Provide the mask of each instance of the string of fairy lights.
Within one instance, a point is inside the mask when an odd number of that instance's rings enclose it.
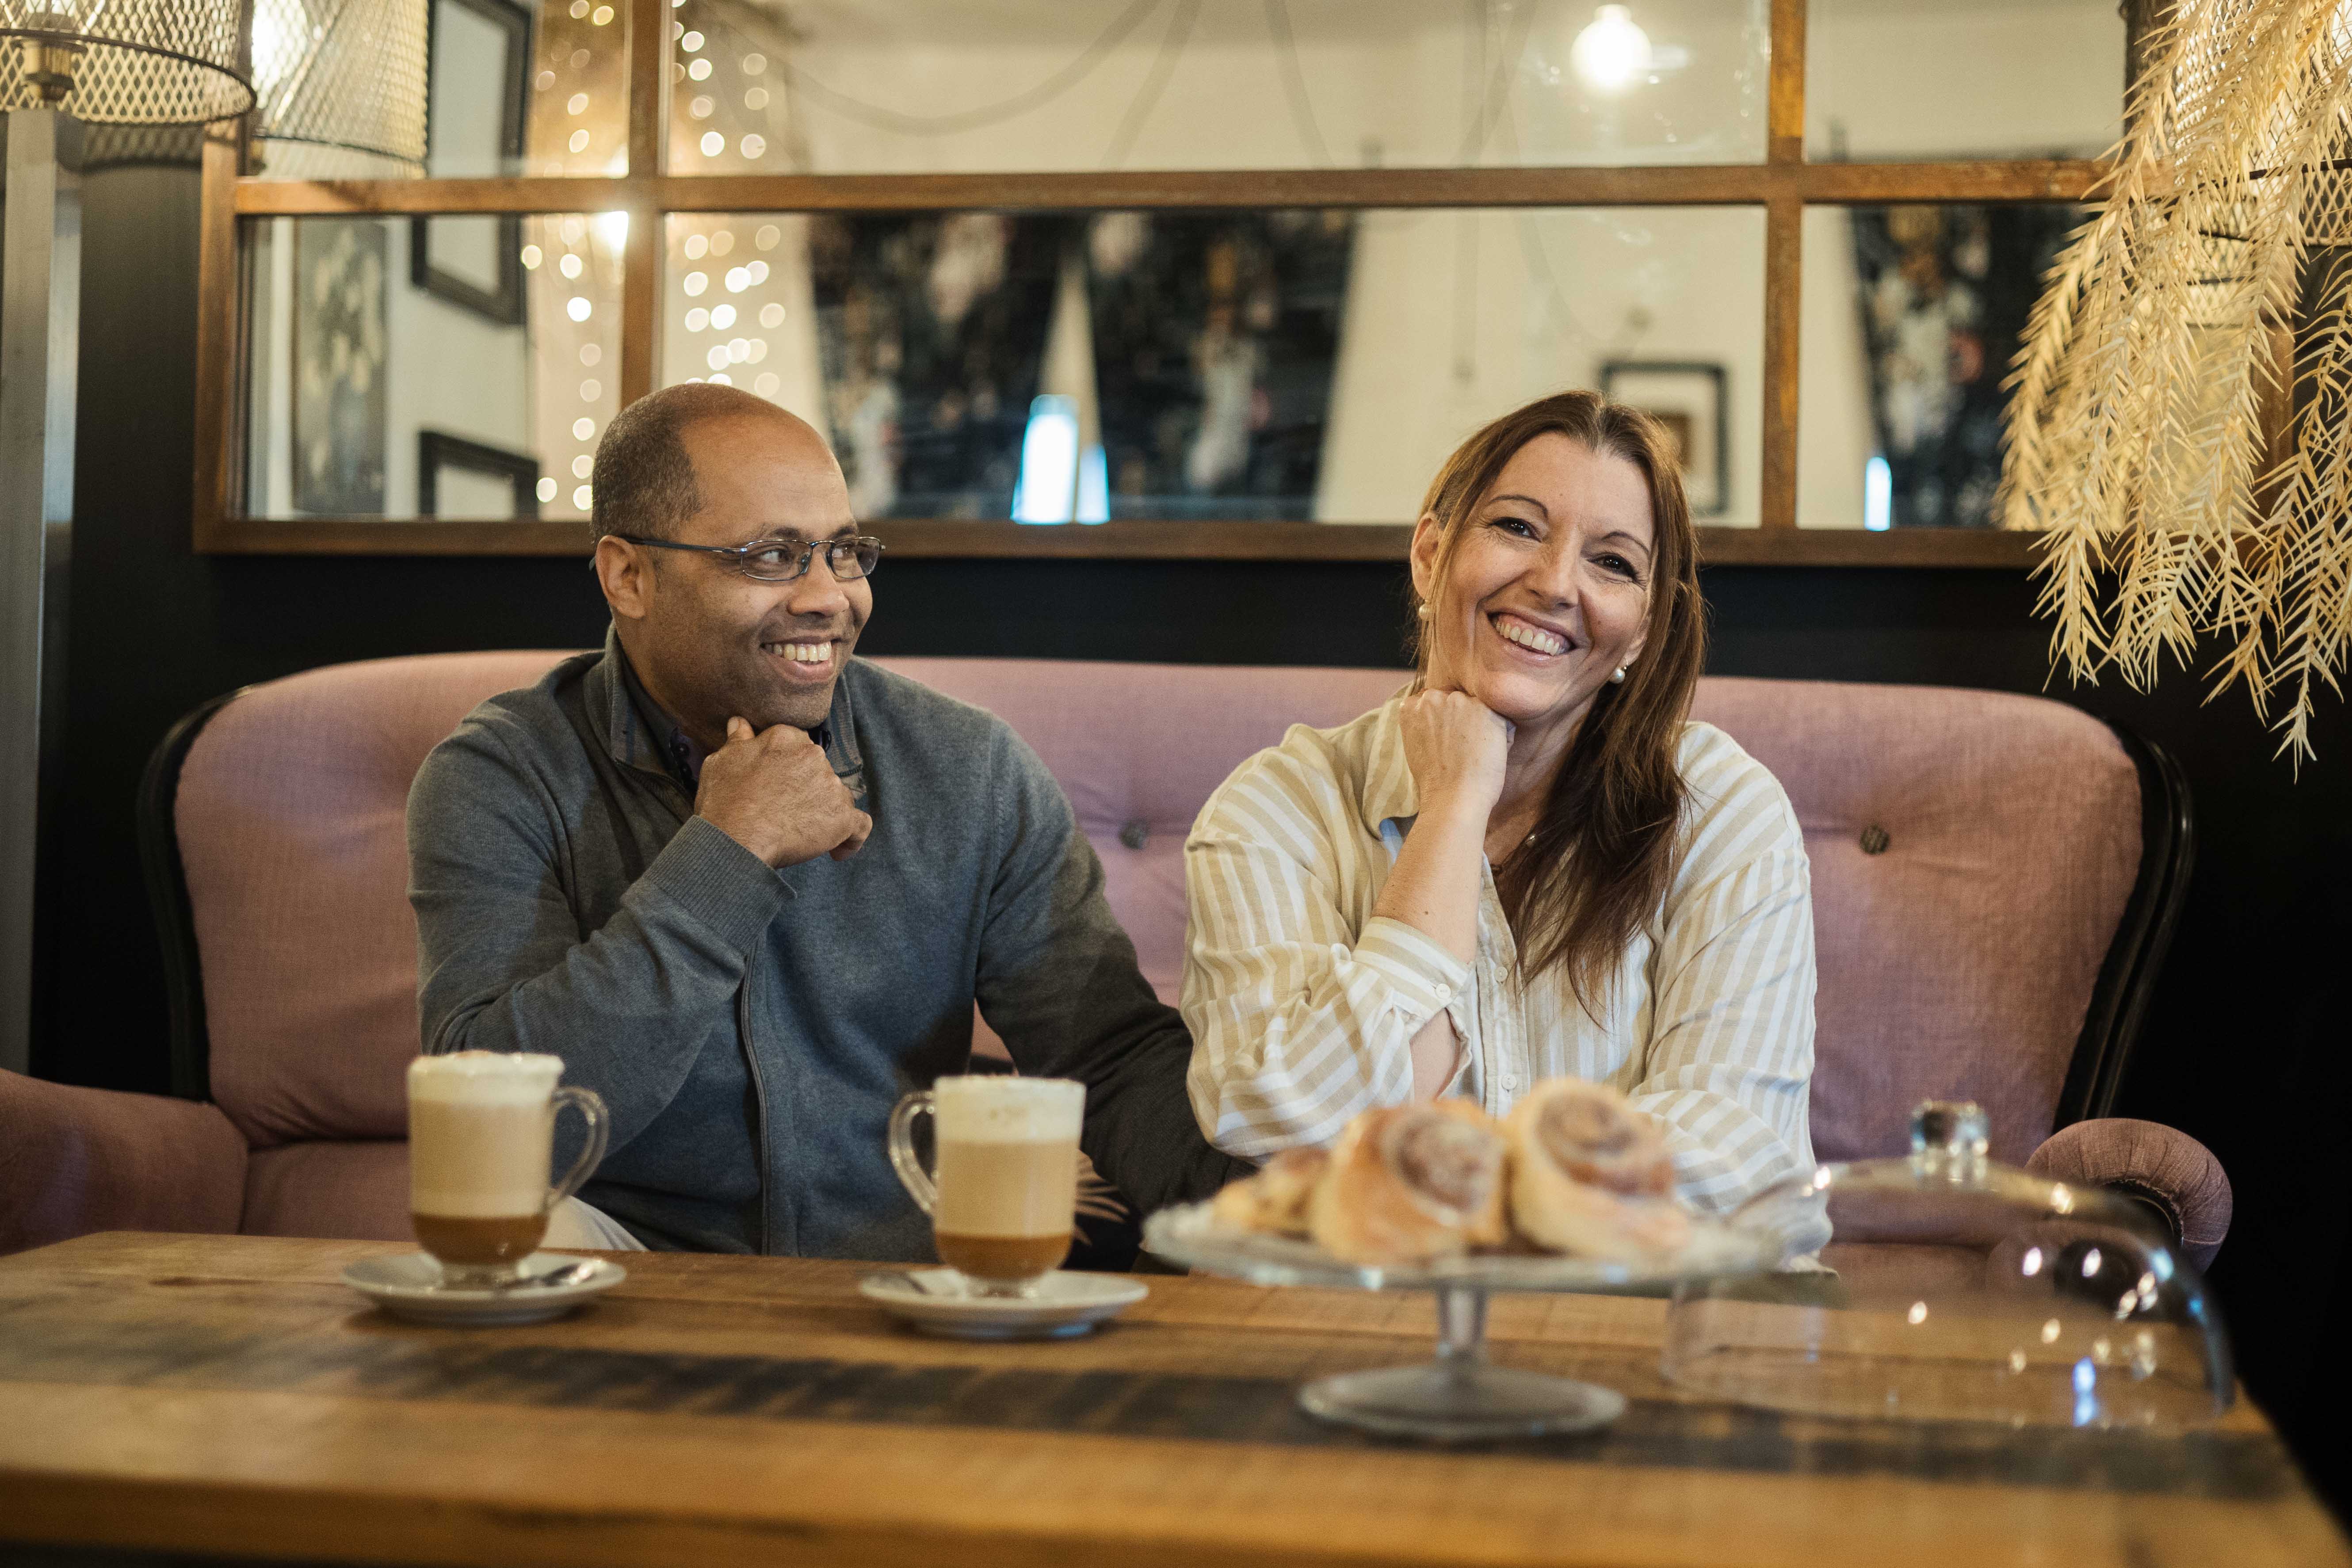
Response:
[[[733,384],[736,367],[761,365],[770,353],[768,339],[753,334],[754,329],[772,331],[783,326],[788,308],[764,288],[778,277],[768,260],[759,253],[733,261],[739,251],[775,252],[783,230],[772,220],[751,227],[750,221],[720,216],[698,220],[688,232],[675,237],[677,250],[686,268],[677,280],[677,292],[689,302],[677,320],[688,342],[673,361],[699,354],[704,374],[687,378]],[[781,379],[772,371],[753,371],[747,384],[759,395],[772,397],[780,390]]]
[[[679,215],[668,219],[666,379],[741,385],[772,400],[782,392],[783,378],[766,364],[791,310],[806,306],[792,298],[780,248],[797,224],[768,215]],[[675,0],[671,166],[688,173],[781,163],[792,168],[806,164],[780,72],[772,68],[768,41],[745,31],[740,8],[711,0]]]
[[[534,340],[537,446],[549,463],[536,493],[542,509],[585,515],[593,500],[590,479],[596,442],[618,406],[617,332],[626,213],[526,218],[521,250]],[[667,221],[670,343],[663,380],[741,381],[761,396],[776,396],[782,380],[761,365],[788,310],[771,256],[783,240],[778,223],[679,214]],[[627,163],[627,21],[611,4],[555,0],[542,14],[527,134],[526,167],[533,174],[585,175],[625,174]],[[758,163],[777,142],[782,95],[766,85],[767,57],[734,37],[720,19],[700,19],[683,0],[673,0],[673,81],[683,89],[675,106],[673,166],[689,172],[724,158]]]
[[[523,221],[521,252],[535,360],[537,449],[547,462],[536,493],[540,504],[559,513],[587,514],[593,495],[588,483],[596,441],[618,406],[619,303],[628,215],[538,216]],[[602,176],[627,172],[627,29],[625,17],[604,0],[551,0],[541,12],[525,146],[529,174]]]

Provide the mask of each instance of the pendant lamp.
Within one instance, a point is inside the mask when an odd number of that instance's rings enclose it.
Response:
[[[327,180],[414,177],[425,172],[427,135],[428,0],[253,0],[253,73],[259,101],[254,127],[254,157],[260,172],[274,177]]]

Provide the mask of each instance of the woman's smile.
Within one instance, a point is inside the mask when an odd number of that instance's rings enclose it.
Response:
[[[1557,623],[1540,620],[1511,610],[1490,613],[1486,620],[1512,654],[1549,664],[1581,647],[1572,632]]]

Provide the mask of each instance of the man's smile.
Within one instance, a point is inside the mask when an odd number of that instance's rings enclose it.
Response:
[[[761,642],[761,650],[788,679],[803,683],[817,683],[832,678],[838,666],[837,639],[831,637],[797,636],[785,639]]]

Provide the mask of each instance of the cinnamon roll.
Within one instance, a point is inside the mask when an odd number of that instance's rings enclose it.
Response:
[[[1458,1255],[1473,1247],[1499,1245],[1508,1235],[1505,1206],[1505,1142],[1494,1122],[1473,1103],[1452,1100],[1434,1104],[1372,1110],[1358,1116],[1343,1132],[1308,1207],[1310,1235],[1324,1249],[1347,1261],[1369,1265],[1412,1264]]]
[[[1612,1089],[1584,1081],[1564,1078],[1540,1083],[1507,1116],[1503,1130],[1510,1152],[1509,1212],[1518,1232],[1545,1248],[1598,1258],[1635,1261],[1664,1258],[1686,1246],[1691,1229],[1688,1216],[1675,1200],[1672,1159],[1660,1128]]]
[[[1276,1153],[1255,1175],[1231,1183],[1219,1191],[1213,1201],[1212,1216],[1220,1224],[1244,1230],[1303,1237],[1308,1234],[1307,1210],[1314,1190],[1330,1164],[1330,1151],[1318,1147],[1297,1147]]]

